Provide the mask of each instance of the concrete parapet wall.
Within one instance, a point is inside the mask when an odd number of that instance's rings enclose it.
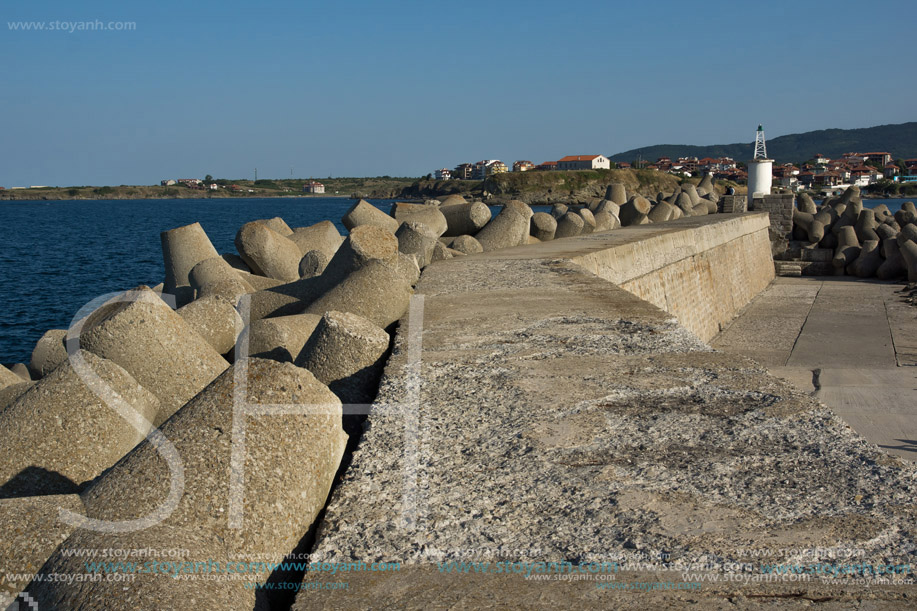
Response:
[[[669,230],[650,235],[635,236],[629,242],[612,244],[607,248],[572,257],[573,261],[600,277],[610,281],[677,317],[680,323],[704,341],[710,340],[743,307],[772,281],[775,275],[768,236],[768,216],[763,213],[711,217],[706,220],[688,219],[665,226]]]
[[[702,251],[639,277],[620,284],[626,290],[676,316],[681,324],[706,342],[716,335],[735,315],[773,280],[775,273],[770,254],[770,245],[766,229],[740,236],[710,249]]]

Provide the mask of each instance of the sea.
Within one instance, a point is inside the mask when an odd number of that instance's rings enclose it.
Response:
[[[346,198],[234,198],[228,199],[98,200],[0,202],[0,225],[3,229],[3,246],[0,250],[0,364],[28,363],[35,343],[50,328],[67,329],[77,311],[96,297],[144,284],[152,287],[163,281],[164,272],[160,238],[160,232],[199,221],[219,253],[235,252],[234,238],[240,226],[252,220],[281,217],[292,227],[307,226],[323,220],[332,220],[344,235],[345,230],[340,220],[354,202]],[[905,200],[865,200],[864,204],[872,207],[884,202],[894,213]],[[393,200],[369,200],[387,212]]]

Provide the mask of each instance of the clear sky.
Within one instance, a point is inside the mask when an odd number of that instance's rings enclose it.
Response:
[[[913,0],[864,2],[842,1],[554,2],[368,2],[109,1],[7,0],[0,4],[0,114],[3,126],[0,153],[0,186],[47,185],[152,184],[169,177],[253,177],[265,178],[347,176],[414,176],[484,158],[540,162],[571,154],[613,153],[660,143],[709,144],[752,141],[759,122],[769,137],[827,128],[855,128],[917,120],[917,79],[912,78],[917,11]],[[135,22],[134,30],[13,30],[15,22],[96,22]]]

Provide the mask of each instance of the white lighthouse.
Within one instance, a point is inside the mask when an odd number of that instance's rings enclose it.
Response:
[[[748,198],[749,204],[755,198],[771,194],[772,180],[772,168],[773,160],[767,158],[763,127],[759,124],[756,134],[754,157],[748,164]]]

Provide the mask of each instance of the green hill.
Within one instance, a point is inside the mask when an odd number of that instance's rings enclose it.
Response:
[[[917,158],[917,122],[904,123],[856,129],[829,129],[782,136],[767,140],[767,155],[779,162],[799,162],[809,160],[819,153],[834,159],[848,152],[888,151],[894,158]],[[639,156],[646,161],[652,162],[661,157],[669,157],[673,159],[680,157],[730,157],[738,161],[746,161],[753,156],[753,141],[742,143],[704,146],[661,144],[626,151],[609,157],[614,162],[631,162]]]

